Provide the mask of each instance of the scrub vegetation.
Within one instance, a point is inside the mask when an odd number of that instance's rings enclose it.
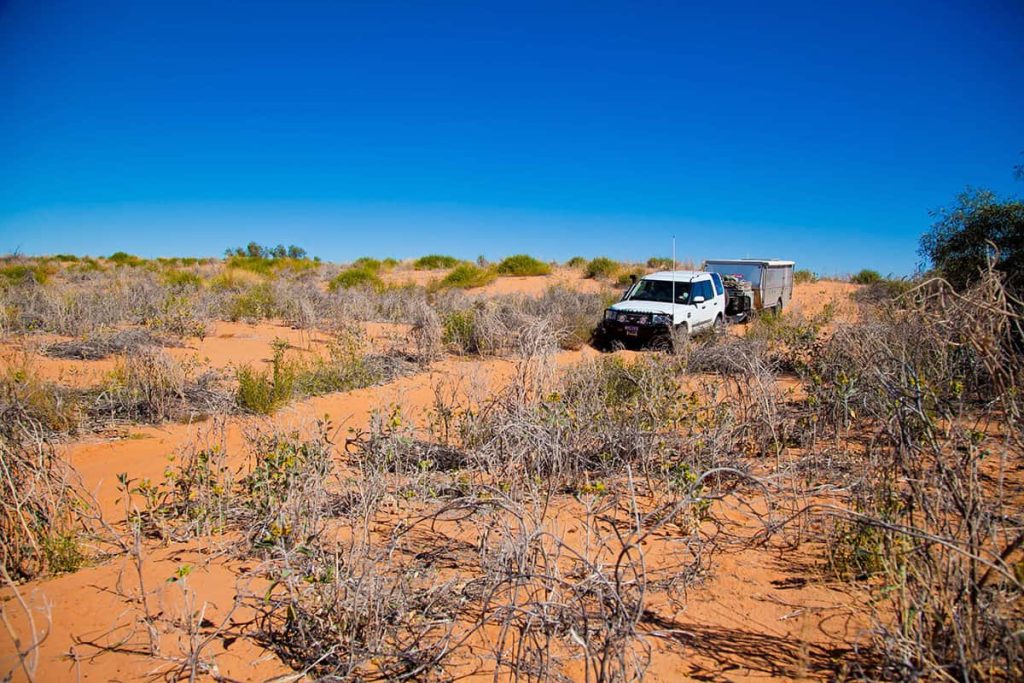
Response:
[[[498,273],[502,275],[525,276],[540,276],[549,274],[552,271],[550,265],[525,254],[520,254],[505,258],[498,265],[496,269]]]
[[[935,271],[912,279],[830,284],[857,296],[760,319],[729,333],[682,340],[668,352],[599,352],[585,347],[591,330],[618,292],[588,279],[614,280],[630,270],[609,259],[594,259],[574,278],[580,289],[556,284],[533,295],[473,291],[505,274],[530,274],[544,263],[522,255],[484,266],[424,258],[402,265],[363,257],[346,268],[308,258],[305,252],[251,245],[215,261],[116,259],[5,259],[0,298],[5,365],[0,381],[0,522],[5,609],[10,661],[29,678],[58,657],[25,597],[31,589],[61,590],[63,575],[90,566],[90,580],[121,606],[119,624],[135,641],[75,637],[75,657],[84,668],[106,658],[141,657],[153,677],[224,679],[220,653],[247,645],[294,676],[331,680],[449,680],[483,674],[496,679],[638,681],[666,661],[703,679],[741,668],[759,675],[854,680],[1020,680],[1024,675],[1024,513],[1022,417],[1024,310],[1007,252],[992,250],[974,271],[958,267],[976,251],[948,247],[981,226],[1021,226],[987,203],[968,203],[921,248],[939,249]],[[98,472],[111,451],[139,447],[123,430],[162,424],[152,458],[134,458],[131,472]],[[215,367],[194,350],[211,337],[242,347],[266,329],[279,336],[252,356]],[[426,285],[392,283],[401,269],[452,269]],[[92,368],[94,380],[75,384],[51,369],[58,362]],[[108,438],[79,474],[83,436]],[[828,285],[800,276],[804,293]],[[772,615],[767,632],[750,611]],[[216,569],[231,581],[198,580]],[[187,608],[173,610],[172,589]],[[116,497],[99,487],[117,481]]]

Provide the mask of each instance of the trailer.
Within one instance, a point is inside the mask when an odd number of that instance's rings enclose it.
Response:
[[[745,322],[756,313],[765,312],[780,314],[789,305],[792,295],[795,262],[775,259],[709,259],[704,262],[702,270],[717,273],[722,277],[728,296],[726,315],[731,322]]]

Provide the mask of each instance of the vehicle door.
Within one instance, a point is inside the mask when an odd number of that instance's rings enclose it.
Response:
[[[713,286],[710,279],[705,279],[692,283],[692,298],[694,310],[691,319],[691,328],[700,329],[713,324],[717,313]]]
[[[719,273],[716,272],[711,274],[714,289],[715,299],[715,315],[721,314],[724,319],[727,303],[727,298],[725,293],[724,286]]]

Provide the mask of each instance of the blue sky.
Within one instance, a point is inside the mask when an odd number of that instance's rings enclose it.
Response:
[[[526,251],[547,259],[600,255],[632,259],[668,253],[674,233],[681,258],[776,255],[827,274],[869,267],[902,274],[915,268],[917,238],[930,224],[929,210],[948,204],[968,184],[1021,195],[1011,170],[1024,159],[1024,4],[1016,0],[985,2],[713,3],[67,2],[0,0],[0,251],[106,253],[121,249],[144,255],[214,255],[246,241],[297,243],[325,259],[346,260],[365,254],[404,257],[439,251],[470,258]]]

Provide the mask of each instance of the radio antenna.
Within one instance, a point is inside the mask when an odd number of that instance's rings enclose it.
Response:
[[[671,312],[672,318],[670,328],[670,333],[674,335],[675,331],[676,317],[676,239],[674,235],[672,237],[672,288],[672,305]]]

